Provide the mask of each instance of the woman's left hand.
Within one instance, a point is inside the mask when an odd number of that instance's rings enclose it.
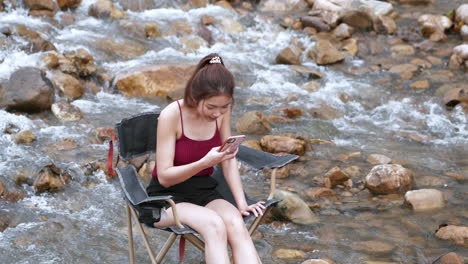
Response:
[[[239,210],[243,216],[249,216],[251,212],[252,213],[253,213],[255,217],[257,217],[263,215],[263,211],[267,208],[264,206],[265,202],[261,201],[254,204],[249,205],[243,208],[240,208]]]

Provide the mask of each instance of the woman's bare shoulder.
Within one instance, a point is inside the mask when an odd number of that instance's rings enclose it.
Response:
[[[165,107],[160,113],[159,117],[159,121],[169,122],[173,122],[177,120],[179,117],[179,109],[177,104],[178,103],[174,101]]]

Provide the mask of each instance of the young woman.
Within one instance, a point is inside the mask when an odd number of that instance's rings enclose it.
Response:
[[[242,217],[250,214],[261,215],[265,208],[262,202],[251,205],[247,205],[235,157],[237,150],[232,154],[227,151],[219,152],[219,147],[231,134],[230,122],[231,108],[233,101],[234,79],[232,74],[225,68],[222,58],[216,54],[210,54],[200,61],[194,73],[186,85],[184,99],[169,104],[160,114],[157,131],[156,165],[151,182],[147,190],[149,195],[173,195],[179,215],[181,223],[189,226],[198,232],[205,240],[205,257],[206,263],[229,263],[227,243],[231,245],[234,263],[261,263]],[[221,163],[224,175],[237,204],[237,208],[225,200],[221,196],[215,189],[217,182],[209,176],[213,171],[213,166]],[[159,227],[175,225],[171,207],[161,212],[161,220],[154,224]]]

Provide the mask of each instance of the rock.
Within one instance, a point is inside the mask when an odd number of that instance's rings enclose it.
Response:
[[[321,65],[332,64],[344,60],[345,56],[328,40],[323,39],[319,39],[316,43],[314,47],[309,51],[308,56],[312,59],[318,64]]]
[[[150,37],[154,38],[157,37],[161,37],[162,35],[159,29],[159,26],[155,23],[147,23],[145,26],[145,33],[146,37]]]
[[[125,10],[130,10],[136,12],[142,12],[146,10],[157,9],[159,4],[157,1],[151,0],[139,0],[135,1],[129,0],[115,0],[113,1],[117,3]]]
[[[425,211],[442,208],[445,206],[444,197],[443,193],[435,189],[422,189],[418,190],[408,191],[405,195],[405,201],[411,205],[415,211]]]
[[[181,43],[184,45],[186,49],[184,49],[192,52],[197,50],[201,47],[205,47],[208,46],[208,43],[202,38],[198,36],[184,36],[180,38]]]
[[[337,193],[333,190],[329,188],[317,187],[312,187],[314,188],[310,188],[306,191],[306,195],[311,198],[317,198],[331,196],[337,195],[335,194]]]
[[[286,107],[288,108],[283,108],[281,111],[289,118],[297,118],[302,116],[303,114],[303,112],[301,108],[295,107]]]
[[[426,14],[419,17],[418,22],[422,27],[422,32],[423,36],[431,38],[429,39],[435,42],[442,41],[446,41],[447,37],[444,32],[452,26],[452,21],[448,17],[441,15],[430,15]]]
[[[339,167],[335,167],[331,169],[325,174],[325,178],[329,179],[330,183],[332,188],[344,183],[345,182],[349,179],[349,176],[344,173]]]
[[[391,67],[389,70],[389,71],[393,73],[397,73],[399,74],[407,72],[414,73],[418,71],[419,70],[418,66],[411,64],[399,64],[401,65],[396,65]]]
[[[357,166],[352,166],[345,168],[343,171],[344,173],[352,178],[357,178],[361,175],[361,171],[359,167]]]
[[[313,16],[304,16],[299,19],[304,27],[311,27],[315,28],[318,32],[329,32],[331,29],[331,27],[323,20],[319,17]]]
[[[326,260],[322,259],[310,259],[308,260],[307,260],[301,263],[302,264],[334,264],[334,262],[330,262]]]
[[[277,64],[300,65],[301,64],[300,59],[300,54],[295,53],[290,47],[283,49],[277,56],[275,60]]]
[[[360,11],[349,11],[351,12],[347,12],[341,17],[341,21],[353,27],[361,29],[368,29],[372,27],[373,25],[373,19],[371,15],[366,12]]]
[[[267,133],[271,131],[271,126],[265,117],[259,112],[253,111],[249,111],[251,112],[247,112],[241,116],[237,123],[236,128],[239,133],[244,134],[263,134]]]
[[[289,177],[290,171],[290,164],[287,165],[276,169],[276,173],[275,175],[276,179],[283,179]],[[270,178],[271,178],[273,171],[273,169],[263,169],[264,173],[265,173],[265,177]]]
[[[3,99],[0,98],[0,106],[6,107],[7,110],[12,111],[32,112],[36,112],[49,109],[54,100],[54,90],[46,83],[40,70],[32,67],[25,67],[18,70],[11,74],[9,81],[5,88]]]
[[[51,107],[52,113],[59,119],[63,121],[75,121],[79,120],[83,117],[83,113],[81,111],[78,107],[66,102],[62,101],[63,102],[54,103]]]
[[[2,196],[5,190],[5,188],[3,183],[0,179],[0,198]]]
[[[59,151],[69,150],[78,147],[78,143],[74,140],[69,138],[66,138],[56,143],[45,148],[43,149],[48,152]]]
[[[68,173],[62,172],[62,170],[54,165],[52,164],[44,167],[40,170],[37,177],[34,182],[34,186],[38,192],[49,191],[56,191],[62,188],[71,181],[71,177]]]
[[[24,130],[15,135],[14,140],[16,143],[17,144],[30,144],[34,141],[36,140],[36,136],[29,130]]]
[[[316,118],[326,120],[333,120],[339,118],[340,118],[345,115],[344,114],[338,110],[328,105],[325,101],[322,101],[318,102],[317,106],[309,109],[309,112],[313,118]]]
[[[287,153],[299,155],[303,155],[305,152],[307,144],[308,143],[303,140],[298,139],[288,136],[271,135],[267,135],[261,138],[260,143],[263,149],[268,152],[273,153]]]
[[[354,28],[344,23],[340,23],[332,32],[332,34],[336,39],[341,40],[346,39],[351,37],[354,32]]]
[[[351,248],[354,250],[362,252],[373,255],[383,255],[388,254],[395,250],[396,246],[386,242],[380,241],[364,241],[362,242],[355,242],[351,243]]]
[[[463,174],[451,172],[447,172],[446,171],[445,176],[458,180],[460,180],[461,181],[466,179],[466,178]]]
[[[140,67],[126,70],[126,71],[119,73],[115,79],[115,84],[118,89],[127,96],[133,97],[144,96],[154,96],[165,97],[168,93],[170,91],[185,87],[191,72],[195,69],[193,65],[174,65],[168,64],[166,65],[155,65],[144,67]]]
[[[65,57],[70,60],[70,61],[76,68],[79,76],[82,77],[88,77],[96,73],[97,69],[93,56],[86,50],[82,48],[79,49],[74,51],[64,53]]]
[[[59,66],[59,60],[56,52],[50,52],[52,53],[47,53],[42,57],[40,62],[41,68],[51,69],[55,68]]]
[[[455,16],[455,21],[459,22],[463,22],[466,25],[468,25],[468,4],[462,4],[456,9]]]
[[[397,164],[384,164],[382,165],[378,165],[372,168],[372,169],[365,179],[365,186],[374,194],[384,194],[399,193],[403,193],[411,189],[413,185],[414,181],[413,173],[409,170]]]
[[[29,9],[34,10],[46,10],[53,11],[56,9],[56,5],[53,0],[24,0],[24,2]]]
[[[222,20],[221,21],[221,25],[223,28],[224,32],[232,34],[238,34],[244,32],[245,30],[244,26],[240,23],[230,18],[226,18],[226,17]]]
[[[81,0],[57,0],[57,3],[59,7],[61,10],[65,10],[69,8],[74,9],[72,8],[76,8],[81,4]]]
[[[309,8],[308,7],[306,2],[302,0],[264,0],[266,1],[262,1],[258,9],[263,12],[276,12],[283,13],[296,12],[305,11]]]
[[[468,64],[468,44],[457,45],[453,50],[450,58],[449,65],[450,68],[458,69],[462,67],[463,63],[465,66],[465,68]]]
[[[116,135],[115,130],[114,128],[110,127],[100,127],[93,130],[93,134],[97,137],[96,138],[102,142],[107,141],[105,140],[110,140]]]
[[[273,252],[273,256],[277,258],[284,259],[302,259],[306,257],[306,253],[302,251],[298,250],[290,249],[278,249]]]
[[[110,18],[116,20],[124,18],[128,16],[124,11],[120,9],[115,6],[114,5],[111,0],[97,0],[95,3],[89,6],[88,14],[91,16],[98,18]]]
[[[302,85],[301,88],[302,88],[307,91],[311,93],[315,92],[319,90],[321,86],[320,82],[315,81],[311,81]]]
[[[412,47],[414,46],[403,44],[397,44],[399,45],[395,45],[390,48],[392,52],[399,55],[403,55],[405,56],[410,55],[414,55],[415,53],[415,49]]]
[[[464,262],[462,258],[454,252],[450,252],[450,253],[444,255],[439,258],[434,262],[431,264],[463,264]]]
[[[59,93],[59,95],[64,96],[68,99],[72,100],[80,98],[84,93],[84,88],[80,81],[71,75],[59,71],[47,72],[47,77],[51,82],[53,86]]]
[[[453,107],[462,102],[463,101],[468,99],[468,87],[462,87],[460,88],[453,88],[445,92],[443,99],[444,104],[448,107]]]
[[[384,155],[378,154],[372,154],[368,156],[367,161],[372,164],[374,165],[381,164],[388,164],[392,162],[392,159]]]
[[[0,215],[0,232],[2,232],[7,228],[9,227],[10,223],[9,219],[6,216]]]
[[[282,200],[276,207],[272,209],[272,213],[274,216],[288,220],[298,224],[311,225],[319,223],[319,218],[315,215],[313,213],[308,206],[300,197],[295,194],[285,191],[277,189],[274,194],[274,197]]]
[[[402,4],[410,4],[414,5],[429,4],[434,3],[435,0],[397,0]]]
[[[468,248],[468,227],[464,226],[447,225],[442,227],[437,230],[435,235],[439,238],[445,240],[447,240],[458,245],[463,247]]]
[[[324,77],[324,76],[321,72],[311,69],[307,67],[294,65],[290,67],[291,69],[292,70],[301,73],[305,74],[309,74],[313,79],[320,79]]]
[[[262,150],[262,148],[259,141],[257,140],[247,140],[243,142],[242,145],[258,150]]]
[[[468,39],[468,25],[463,25],[460,30],[460,35],[462,38],[462,40],[467,41]]]
[[[430,84],[428,80],[420,80],[422,81],[418,81],[411,83],[410,88],[415,89],[426,89],[430,87]]]
[[[395,34],[397,30],[397,26],[396,23],[393,18],[387,16],[379,15],[374,19],[373,24],[374,31],[378,33],[390,34]]]
[[[343,41],[342,40],[341,46],[341,50],[349,52],[349,53],[351,56],[355,56],[357,55],[359,50],[357,40],[354,38],[350,38]]]

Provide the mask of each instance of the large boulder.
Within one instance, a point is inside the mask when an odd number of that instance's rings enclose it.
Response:
[[[384,164],[373,167],[369,174],[365,178],[365,185],[372,193],[377,194],[403,193],[411,189],[414,182],[414,178],[413,174],[410,170],[405,168],[400,165],[396,164]]]
[[[272,209],[272,214],[277,217],[291,221],[295,223],[307,225],[311,225],[319,223],[319,218],[315,215],[304,201],[297,195],[286,191],[280,190],[275,190],[274,197],[282,200],[276,207]]]
[[[36,112],[49,109],[54,100],[54,90],[44,77],[42,73],[39,69],[31,67],[24,67],[14,72],[10,77],[9,81],[4,90],[3,100],[0,97],[0,106],[4,107],[8,110],[30,112]]]
[[[442,227],[437,230],[436,235],[439,239],[447,240],[456,244],[463,247],[468,248],[468,227],[464,226],[447,225]]]
[[[271,131],[271,125],[262,113],[255,111],[250,111],[243,114],[238,121],[236,125],[236,128],[239,133],[248,134],[263,134],[267,133]]]
[[[116,87],[124,94],[131,97],[146,96],[156,96],[163,97],[167,96],[168,92],[184,87],[194,69],[194,65],[153,65],[151,66],[134,68],[118,74],[115,80]]]

